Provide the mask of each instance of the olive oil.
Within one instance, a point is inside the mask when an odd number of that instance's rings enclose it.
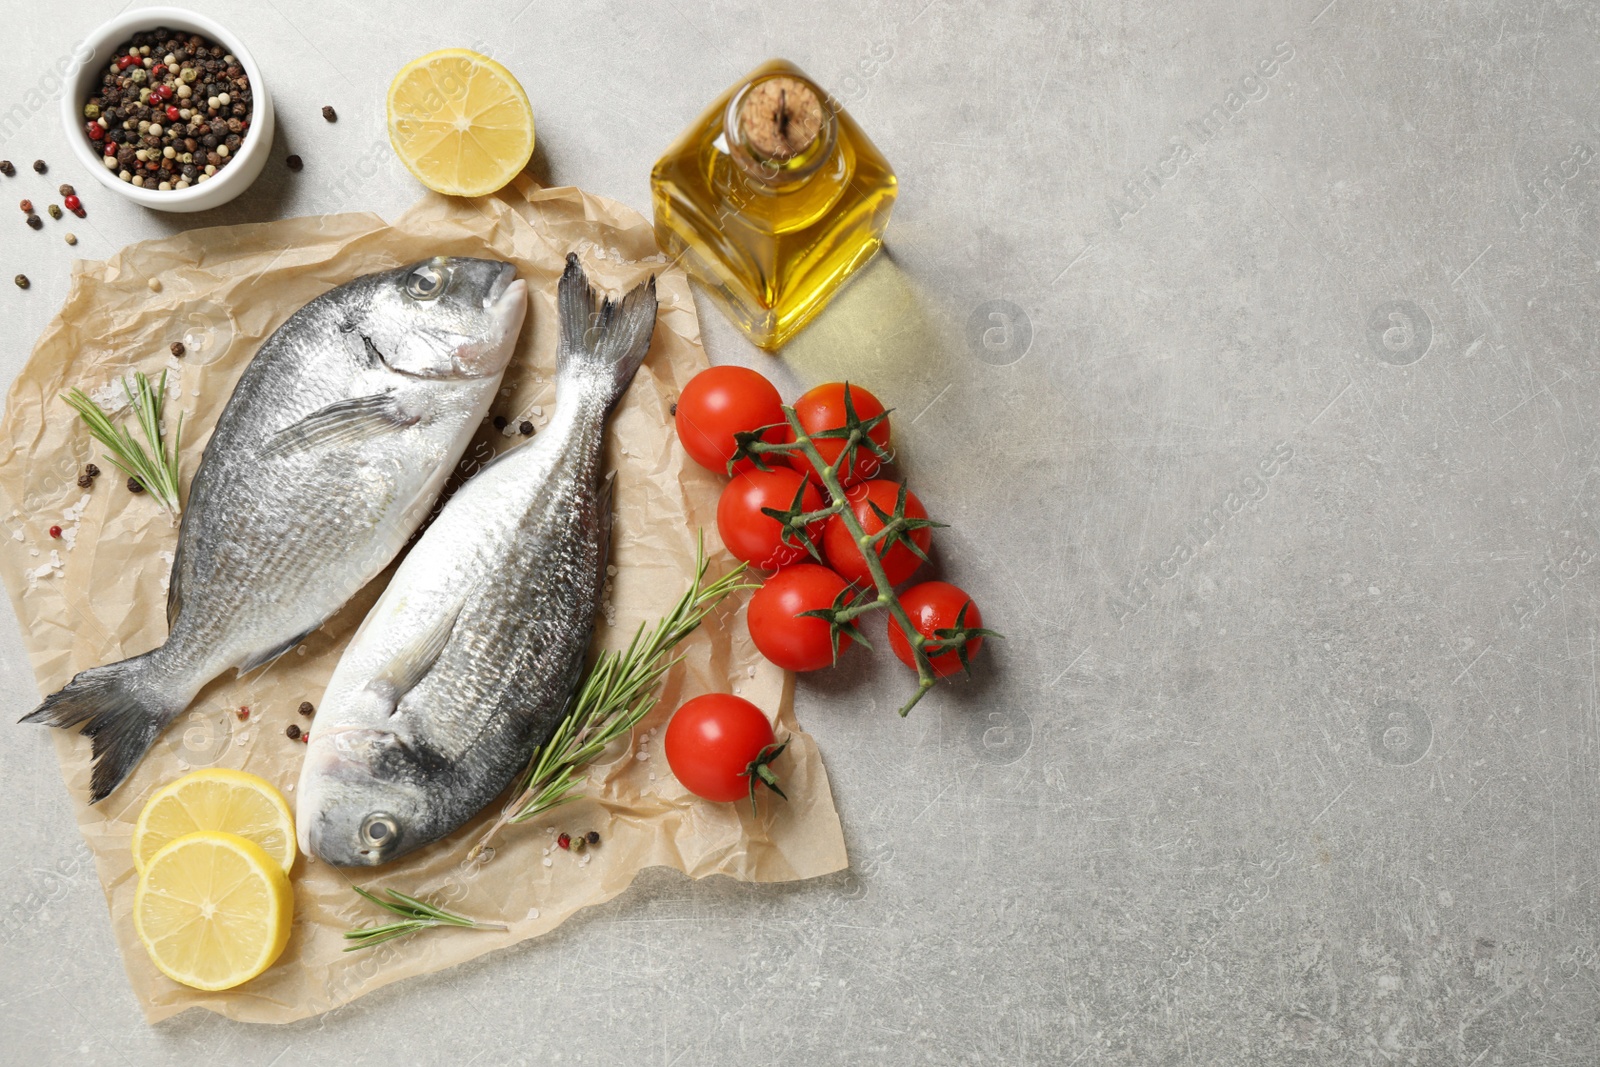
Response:
[[[880,248],[898,188],[891,166],[845,111],[793,64],[774,59],[719,97],[655,165],[651,180],[657,243],[705,286],[738,326],[760,347],[774,351],[816,315],[844,282]]]

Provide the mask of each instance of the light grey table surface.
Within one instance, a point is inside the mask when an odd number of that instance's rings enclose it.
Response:
[[[264,67],[280,120],[275,156],[250,199],[197,218],[144,213],[87,186],[77,255],[100,259],[129,242],[196,226],[347,210],[399,214],[420,190],[395,162],[348,181],[382,137],[383,90],[398,65],[436,46],[479,45],[509,65],[534,101],[545,175],[647,210],[650,163],[713,96],[771,55],[788,56],[839,95],[897,168],[903,187],[884,256],[776,361],[759,354],[703,299],[702,324],[712,360],[760,366],[787,392],[847,374],[892,402],[906,471],[937,518],[939,570],[972,591],[1007,640],[990,644],[971,682],[938,690],[906,722],[894,717],[908,678],[884,650],[799,682],[797,712],[824,747],[853,869],[812,883],[756,887],[650,871],[628,892],[541,940],[371,995],[326,1018],[281,1028],[239,1025],[199,1012],[148,1028],[132,1000],[44,730],[0,724],[0,1058],[8,1063],[1229,1064],[1594,1064],[1600,1056],[1599,764],[1600,477],[1599,7],[1582,2],[1403,4],[1356,0],[1073,3],[507,4],[360,5],[273,0],[204,4],[247,40]],[[115,2],[5,3],[0,153],[24,169],[0,191],[44,190],[25,165],[39,155],[73,181],[53,98],[38,107],[28,91]],[[30,274],[31,292],[0,286],[7,382],[63,298],[71,249],[3,214],[4,271]],[[31,707],[37,692],[8,611],[0,639],[7,722]]]

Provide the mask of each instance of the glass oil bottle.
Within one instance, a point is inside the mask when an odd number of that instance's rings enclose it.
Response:
[[[776,350],[817,314],[845,281],[879,249],[898,187],[891,166],[845,111],[792,63],[773,59],[725,93],[690,127],[654,166],[651,179],[656,239],[663,250],[699,280],[755,345]]]

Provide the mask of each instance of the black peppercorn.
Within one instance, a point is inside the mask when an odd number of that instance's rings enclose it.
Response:
[[[519,425],[518,429],[522,436],[531,436],[534,432],[534,426],[531,421],[524,420]]]
[[[286,158],[286,164],[289,169],[294,172],[298,172],[302,170],[304,165],[300,156],[292,154]]]
[[[315,714],[315,709],[311,702],[304,701],[299,705],[298,712],[301,716],[310,717]]]
[[[169,350],[174,357],[182,358],[186,352],[185,345],[180,341],[175,341],[170,346]]]
[[[288,739],[294,741],[300,739],[302,731],[299,725],[291,723],[286,728],[285,732]]]
[[[74,187],[69,184],[62,184],[59,188],[59,193],[62,197],[66,197],[76,195]]]
[[[600,841],[600,836],[598,832],[594,830],[589,830],[585,836],[589,845],[597,845]]]
[[[36,230],[42,229],[43,223],[39,216],[35,214],[31,214],[27,216],[27,222],[28,226]]]
[[[48,170],[47,164],[41,159],[34,160],[33,166],[34,172],[42,174]]]
[[[17,274],[14,279],[15,284],[20,288],[25,290],[29,288],[31,283],[25,274]]]
[[[139,494],[144,492],[144,487],[140,484],[136,478],[129,477],[127,481],[127,487],[130,493]]]
[[[496,415],[491,422],[496,430],[504,430],[507,425],[508,421],[506,417],[502,415]]]
[[[337,121],[337,115],[333,106],[323,106],[321,110],[322,115],[325,120],[331,123]]]
[[[98,477],[101,472],[97,465],[93,463],[88,463],[85,468],[84,473],[92,478]]]
[[[0,173],[7,177],[15,176],[15,166],[8,160],[0,160]]]

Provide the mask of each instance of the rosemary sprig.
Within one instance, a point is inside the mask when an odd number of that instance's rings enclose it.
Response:
[[[673,649],[690,634],[728,594],[757,586],[739,581],[747,568],[742,564],[707,585],[704,580],[709,565],[701,538],[697,545],[695,580],[671,610],[648,631],[642,623],[625,650],[600,653],[552,738],[536,752],[521,779],[522,787],[474,847],[469,858],[477,858],[497,832],[508,824],[525,822],[569,801],[580,784],[580,770],[614,740],[630,731],[657,703],[656,685],[682,657],[671,655]]]
[[[505,931],[509,928],[501,923],[480,921],[455,914],[393,889],[386,889],[389,899],[385,900],[358,886],[351,886],[356,893],[373,904],[402,917],[402,921],[362,927],[344,932],[345,940],[352,942],[343,950],[347,952],[370,947],[424,930],[443,925],[469,929]]]
[[[118,428],[88,395],[78,388],[69,389],[61,398],[79,414],[92,436],[108,450],[107,458],[146,489],[175,518],[179,512],[179,451],[181,446],[182,412],[178,417],[170,452],[165,447],[161,425],[166,389],[167,372],[163,371],[155,387],[142,371],[135,371],[131,385],[125,377],[121,382],[150,452],[125,428]]]

